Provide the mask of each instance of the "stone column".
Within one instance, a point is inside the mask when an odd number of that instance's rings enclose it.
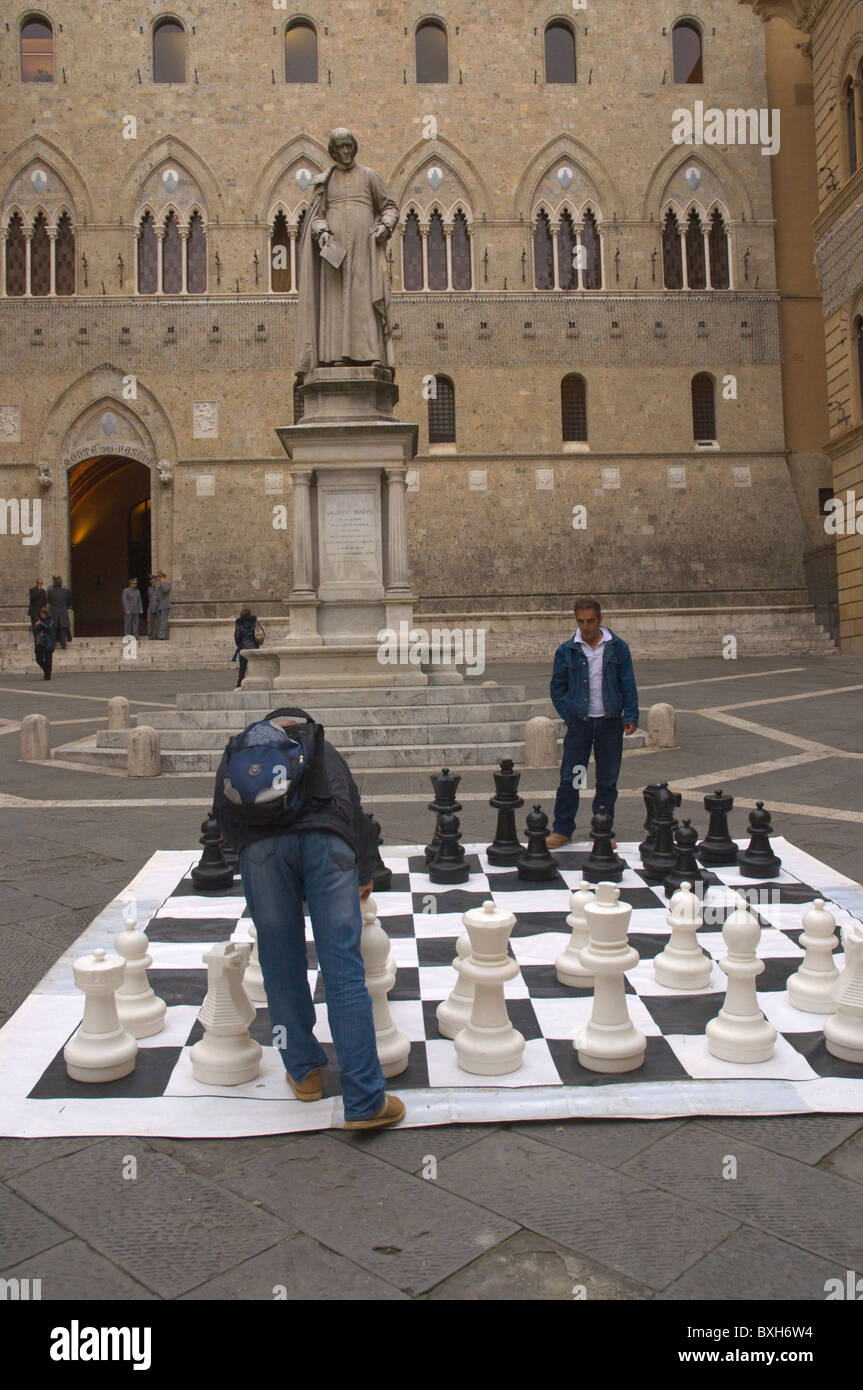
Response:
[[[705,272],[706,288],[711,289],[710,246],[709,235],[710,237],[709,222],[707,222],[703,230],[703,234],[705,261]]]
[[[560,222],[552,222],[550,225],[550,232],[552,240],[553,260],[553,289],[557,291],[560,287],[559,268],[558,235],[560,227]]]
[[[314,597],[312,566],[312,536],[310,498],[310,488],[313,470],[296,469],[291,471],[293,496],[294,580],[291,597]]]
[[[163,292],[163,245],[165,230],[163,226],[155,226],[155,232],[157,251],[157,262],[156,293],[160,296]]]
[[[296,226],[288,226],[290,253],[290,283],[292,291],[297,291],[298,287],[297,276],[297,260],[296,256],[299,230]],[[270,274],[272,279],[272,244],[271,242],[270,261]]]
[[[50,271],[49,294],[53,298],[56,294],[56,243],[58,232],[58,228],[47,228],[47,234],[49,241]]]
[[[181,294],[186,295],[188,291],[187,284],[188,280],[187,265],[188,241],[190,229],[181,227],[179,231],[181,246]]]
[[[33,228],[23,228],[23,234],[25,241],[25,280],[24,297],[31,297],[31,245],[33,233]]]
[[[9,231],[8,226],[0,229],[0,297],[6,297],[6,250]]]
[[[387,596],[406,595],[410,592],[406,518],[406,467],[385,468],[387,484],[388,547],[388,575]]]
[[[447,282],[446,287],[448,291],[453,289],[452,278],[452,243],[453,225],[451,224],[444,227],[444,231],[446,252],[446,264]]]
[[[423,284],[422,288],[427,291],[429,289],[428,270],[428,246],[429,226],[421,226],[420,231],[422,248],[423,280]]]

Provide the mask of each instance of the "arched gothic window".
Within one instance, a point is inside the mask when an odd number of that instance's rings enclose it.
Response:
[[[137,294],[142,295],[164,294],[169,295],[206,293],[207,284],[206,257],[206,234],[201,213],[196,210],[191,216],[185,229],[181,228],[177,212],[170,210],[158,229],[151,212],[144,214],[139,225],[137,253]]]
[[[31,295],[36,296],[48,296],[50,289],[50,263],[51,257],[46,216],[40,212],[35,219],[31,241]]]
[[[586,383],[581,375],[573,373],[565,376],[561,383],[561,402],[562,436],[564,441],[581,442],[586,443],[588,438],[586,398]]]
[[[155,294],[158,288],[157,273],[157,242],[153,214],[147,213],[142,219],[139,230],[137,252],[137,286],[139,294]]]
[[[6,295],[11,297],[24,296],[27,287],[26,270],[26,248],[22,218],[17,212],[10,220],[6,243],[5,266]]]
[[[693,436],[696,443],[716,442],[716,426],[714,388],[713,378],[708,373],[699,373],[692,378],[691,393],[693,428]]]
[[[578,250],[577,239],[571,215],[567,209],[561,215],[557,236],[558,246],[558,282],[561,290],[577,290],[579,286],[578,265]]]
[[[434,211],[431,216],[429,224],[427,255],[428,277],[428,288],[432,290],[447,290],[447,256],[442,217],[438,211]]]
[[[201,213],[195,211],[190,219],[188,237],[186,245],[187,261],[187,288],[189,294],[201,294],[206,292],[207,277],[206,270],[206,241]]]
[[[455,426],[455,409],[454,386],[450,378],[436,374],[434,378],[433,393],[428,400],[428,427],[430,444],[445,443],[454,443],[456,439]]]
[[[541,209],[537,217],[533,236],[535,289],[548,290],[554,288],[553,244],[549,218],[545,210]]]
[[[853,79],[849,76],[845,85],[844,103],[845,111],[849,178],[855,173],[858,166],[857,125],[855,102],[855,95]]]
[[[704,80],[703,72],[702,30],[691,20],[680,20],[674,27],[672,33],[673,65],[673,83],[678,84],[702,84]]]
[[[271,291],[275,293],[286,293],[292,290],[290,243],[287,219],[285,213],[281,210],[275,215],[270,241]]]
[[[54,44],[52,24],[41,16],[27,16],[22,23],[20,31],[20,69],[22,82],[52,82],[54,78]]]
[[[285,31],[285,64],[286,82],[291,83],[318,83],[318,71],[317,33],[314,26],[308,19],[296,18],[289,22]]]
[[[704,234],[699,214],[692,208],[687,222],[686,237],[686,255],[687,281],[689,289],[706,289],[707,279]]]
[[[460,209],[455,215],[451,240],[451,255],[452,289],[457,290],[470,290],[472,286],[472,276],[470,239],[467,218]]]
[[[446,31],[442,22],[437,19],[426,19],[418,26],[415,36],[415,49],[416,79],[418,83],[448,83],[448,44]]]
[[[424,286],[422,243],[418,214],[412,210],[408,215],[404,225],[403,248],[403,285],[405,290],[422,290]]]
[[[23,296],[46,297],[75,294],[75,240],[70,215],[64,210],[54,227],[50,227],[45,213],[39,210],[28,230],[20,213],[16,212],[9,221],[5,244],[0,242],[1,292],[10,297]]]
[[[709,262],[710,284],[713,289],[728,289],[730,285],[730,276],[728,236],[720,209],[714,209],[710,221],[708,242],[709,246]]]
[[[170,212],[165,220],[162,255],[162,293],[176,295],[182,290],[182,270],[183,250],[178,219],[175,212]]]
[[[545,27],[545,84],[576,83],[576,52],[575,35],[570,24],[561,20],[554,20]]]
[[[175,18],[166,18],[157,22],[153,30],[153,81],[159,83],[184,83],[186,79],[186,35],[183,25]]]
[[[602,289],[602,263],[601,240],[595,215],[589,208],[585,214],[580,236],[582,252],[581,265],[582,288],[589,290]]]

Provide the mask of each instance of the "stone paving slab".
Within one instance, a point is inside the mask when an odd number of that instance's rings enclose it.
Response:
[[[171,1299],[293,1233],[297,1229],[199,1176],[188,1174],[181,1165],[134,1139],[121,1139],[87,1148],[65,1158],[59,1158],[10,1181],[16,1193],[57,1217],[73,1232],[131,1276],[162,1297]],[[138,1158],[138,1177],[123,1179],[123,1161],[128,1154]]]
[[[406,1174],[368,1154],[362,1155],[321,1135],[301,1136],[303,1143],[278,1152],[272,1151],[229,1171],[223,1178],[224,1185],[248,1198],[260,1200],[269,1210],[357,1264],[411,1294],[424,1292],[517,1230],[515,1224],[443,1190],[439,1184]]]
[[[68,1300],[76,1303],[94,1301],[157,1301],[157,1296],[80,1240],[72,1238],[3,1272],[4,1278],[41,1279],[41,1301]]]
[[[434,1288],[424,1298],[429,1301],[544,1301],[643,1300],[655,1297],[651,1291],[610,1271],[543,1236],[523,1230]],[[581,1324],[578,1335],[585,1335]]]
[[[633,1121],[610,1119],[579,1119],[564,1125],[556,1121],[535,1123],[513,1126],[514,1131],[530,1139],[548,1144],[574,1156],[579,1156],[610,1168],[616,1168],[627,1159],[686,1122],[678,1119]]]
[[[861,1128],[861,1116],[831,1115],[804,1115],[743,1117],[725,1116],[698,1121],[706,1128],[802,1161],[810,1165],[815,1164]],[[863,1181],[863,1170],[859,1176]]]
[[[825,1297],[825,1281],[836,1276],[844,1279],[845,1271],[840,1266],[780,1241],[760,1231],[742,1227],[689,1269],[660,1295],[662,1300],[703,1300],[726,1301],[730,1299],[765,1301],[802,1300],[823,1301]]]
[[[855,1136],[829,1154],[818,1166],[823,1171],[830,1172],[858,1183],[863,1183],[863,1127]]]
[[[270,1149],[291,1143],[302,1136],[297,1134],[217,1139],[183,1139],[148,1137],[146,1144],[174,1159],[189,1171],[205,1177],[218,1177],[228,1169],[244,1163]]]
[[[329,1132],[329,1138],[349,1145],[357,1155],[369,1154],[408,1172],[421,1173],[426,1157],[431,1157],[438,1163],[450,1154],[499,1131],[496,1125],[470,1125],[456,1124],[423,1129],[401,1129],[397,1127],[381,1131],[368,1133],[334,1130]],[[397,1093],[398,1079],[394,1078],[389,1087]]]
[[[5,1272],[9,1268],[68,1238],[69,1232],[38,1210],[4,1183],[0,1185],[0,1272]]]
[[[447,1158],[439,1167],[439,1184],[477,1204],[512,1217],[522,1225],[655,1290],[662,1289],[731,1232],[737,1223],[715,1211],[707,1210],[677,1196],[661,1193],[654,1184],[634,1180],[516,1133],[504,1132]]]
[[[4,1181],[9,1178],[28,1171],[54,1159],[62,1157],[103,1141],[84,1137],[69,1137],[45,1139],[25,1139],[0,1137],[0,1180]]]
[[[374,1275],[304,1234],[299,1234],[278,1244],[183,1295],[182,1301],[203,1300],[272,1300],[277,1296],[288,1301],[347,1300],[410,1301],[409,1296],[393,1285]]]
[[[843,1268],[863,1269],[863,1188],[857,1184],[736,1139],[730,1144],[727,1135],[710,1130],[699,1123],[691,1123],[627,1162],[621,1171],[699,1204],[702,1210],[718,1211],[828,1260],[839,1262]],[[724,1157],[731,1154],[737,1158],[737,1179],[722,1179]]]

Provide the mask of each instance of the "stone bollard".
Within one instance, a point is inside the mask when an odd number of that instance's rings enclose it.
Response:
[[[131,730],[129,736],[127,755],[127,777],[152,777],[160,775],[161,769],[160,737],[158,732],[150,726],[143,725]]]
[[[558,721],[537,715],[526,722],[524,730],[525,750],[525,765],[530,768],[546,768],[556,766],[560,759],[557,740],[558,736]]]
[[[107,705],[108,729],[113,730],[125,729],[130,727],[131,721],[129,701],[125,697],[117,696],[108,700]]]
[[[677,747],[676,712],[672,706],[666,703],[656,703],[648,711],[647,718],[648,746],[657,749]]]
[[[49,722],[43,714],[34,714],[26,715],[22,721],[20,732],[20,759],[26,761],[44,761],[49,759],[50,739]]]

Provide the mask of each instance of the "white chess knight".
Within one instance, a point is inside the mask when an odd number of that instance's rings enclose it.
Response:
[[[625,990],[625,973],[639,962],[639,952],[628,943],[627,933],[632,907],[619,901],[620,889],[610,882],[599,882],[594,901],[585,904],[584,910],[589,932],[588,945],[580,951],[581,963],[595,975],[593,1008],[587,1027],[575,1036],[573,1045],[577,1051],[580,1064],[589,1070],[604,1073],[617,1073],[636,1069],[644,1063],[646,1039],[630,1020]]]
[[[190,1057],[193,1073],[197,1080],[209,1085],[234,1086],[253,1079],[259,1074],[262,1052],[261,1046],[249,1036],[248,1028],[255,1016],[255,1007],[246,994],[242,982],[251,949],[250,943],[228,942],[215,943],[203,956],[208,970],[208,991],[198,1017],[205,1030],[204,1036],[190,1048]]]
[[[456,944],[456,955],[452,963],[457,975],[456,982],[448,998],[437,1005],[436,1016],[439,1030],[443,1036],[454,1040],[459,1031],[470,1021],[474,998],[474,984],[472,979],[466,978],[462,969],[463,962],[467,960],[471,953],[470,939],[466,930],[459,937]]]
[[[163,1030],[167,1004],[155,994],[148,980],[147,969],[153,963],[148,951],[148,940],[144,932],[138,929],[136,905],[132,898],[124,904],[124,928],[115,939],[116,950],[126,963],[124,977],[116,992],[116,1002],[119,1021],[135,1039],[151,1036]]]
[[[508,1015],[504,994],[504,983],[520,974],[518,964],[507,952],[508,941],[516,920],[514,914],[500,909],[489,899],[480,908],[467,911],[463,918],[470,940],[470,955],[461,961],[461,976],[474,985],[474,998],[469,1022],[457,1033],[454,1041],[458,1065],[465,1072],[480,1075],[503,1075],[515,1071],[522,1065],[525,1039],[513,1026]]]
[[[138,1042],[120,1023],[117,1012],[115,992],[123,980],[126,962],[120,957],[97,947],[92,953],[75,961],[73,967],[75,983],[85,996],[84,1016],[80,1027],[63,1049],[69,1076],[74,1080],[96,1083],[114,1081],[127,1075],[134,1069]]]
[[[756,978],[766,967],[756,954],[761,931],[760,924],[743,898],[738,896],[737,905],[725,922],[722,934],[729,953],[718,963],[728,980],[724,1005],[718,1015],[706,1025],[705,1033],[709,1053],[722,1060],[744,1064],[753,1064],[768,1060],[773,1056],[777,1034],[775,1027],[766,1019],[757,1002]]]
[[[841,930],[842,942],[845,954],[845,967],[832,987],[832,995],[836,1005],[836,1014],[825,1018],[824,1031],[827,1050],[834,1056],[853,1063],[863,1064],[863,926],[858,921],[844,924]]]
[[[583,880],[570,895],[570,912],[566,919],[566,923],[571,929],[571,935],[568,944],[555,960],[555,965],[558,981],[567,986],[587,988],[594,986],[594,977],[581,963],[580,950],[588,944],[588,928],[584,910],[585,903],[595,901],[593,886]]]
[[[796,1008],[805,1012],[828,1014],[836,1011],[836,1001],[832,993],[832,987],[839,977],[839,972],[834,963],[832,953],[838,942],[835,919],[825,908],[823,899],[818,898],[802,918],[803,931],[798,941],[805,951],[804,960],[800,967],[787,981],[788,1001]]]
[[[671,930],[670,938],[663,951],[654,958],[654,974],[657,981],[666,988],[689,991],[705,988],[709,984],[712,971],[712,959],[704,952],[697,939],[697,930],[701,923],[699,900],[690,883],[683,883],[671,898],[671,909],[665,919]]]
[[[385,1079],[405,1071],[409,1061],[410,1041],[396,1026],[392,1018],[387,995],[394,983],[395,971],[391,963],[390,942],[377,916],[377,907],[373,898],[369,897],[362,906],[363,918],[361,950],[365,966],[367,990],[371,996],[379,1062]]]
[[[266,1003],[267,1001],[262,972],[259,959],[257,933],[254,924],[250,923],[247,927],[251,943],[251,954],[243,978],[243,987],[250,1000],[254,1003]]]

